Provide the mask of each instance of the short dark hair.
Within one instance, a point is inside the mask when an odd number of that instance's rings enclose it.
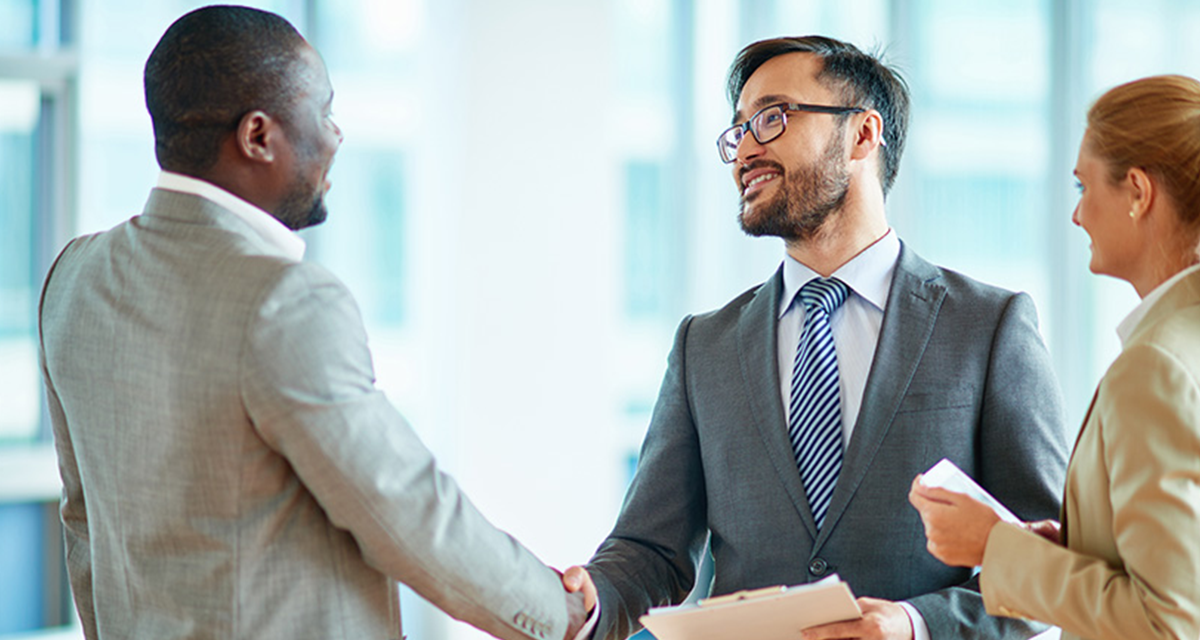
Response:
[[[765,62],[775,57],[789,53],[800,52],[815,54],[823,60],[824,66],[818,78],[832,80],[835,88],[850,105],[874,109],[881,114],[883,121],[883,135],[886,145],[882,149],[883,160],[880,169],[880,177],[884,194],[888,193],[894,183],[905,144],[910,102],[908,87],[897,71],[882,62],[879,57],[867,54],[851,44],[823,36],[805,36],[801,37],[782,37],[755,42],[743,48],[732,64],[728,74],[727,91],[730,104],[735,107],[747,80]]]
[[[146,62],[144,77],[146,104],[153,122],[156,158],[163,169],[194,175],[201,175],[215,164],[221,140],[235,129],[245,113],[258,109],[284,119],[290,112],[296,92],[294,66],[300,62],[300,46],[305,40],[288,21],[275,14],[251,8],[234,6],[209,6],[188,13],[173,23],[160,40]]]

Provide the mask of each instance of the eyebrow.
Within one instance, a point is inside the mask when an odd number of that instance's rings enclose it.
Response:
[[[755,113],[759,110],[769,105],[783,103],[793,103],[798,102],[790,97],[780,94],[771,94],[759,98],[749,105],[751,114]],[[736,125],[743,114],[739,109],[734,115],[731,124]]]

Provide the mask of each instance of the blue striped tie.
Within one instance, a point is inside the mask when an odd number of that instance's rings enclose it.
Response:
[[[791,386],[791,401],[789,409],[789,431],[800,474],[817,527],[822,527],[842,464],[842,431],[837,357],[830,327],[830,315],[846,300],[848,287],[841,280],[816,278],[805,284],[798,293],[805,308],[805,319],[795,358]]]

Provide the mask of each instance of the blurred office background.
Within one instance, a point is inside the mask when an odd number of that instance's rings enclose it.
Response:
[[[1129,286],[1088,274],[1088,238],[1068,222],[1076,199],[1071,172],[1088,102],[1116,83],[1159,72],[1200,73],[1200,6],[1189,0],[1008,0],[275,0],[253,4],[288,16],[324,54],[336,92],[334,111],[346,139],[332,174],[329,222],[305,233],[310,254],[345,280],[363,307],[381,385],[486,514],[549,563],[561,567],[586,560],[612,524],[648,422],[674,329],[685,314],[714,308],[773,273],[783,254],[780,241],[746,239],[737,228],[735,191],[713,141],[731,119],[722,84],[729,62],[743,45],[767,36],[824,33],[884,52],[909,80],[915,98],[910,143],[889,207],[892,224],[912,247],[934,262],[1034,296],[1065,393],[1070,423],[1078,424],[1094,385],[1119,348],[1113,328],[1137,301]],[[36,362],[36,305],[45,269],[70,236],[106,229],[139,212],[157,171],[140,82],[143,61],[169,22],[200,3],[187,0],[0,0],[0,637],[76,637],[65,577],[56,509],[58,479]],[[405,594],[406,630],[420,640],[466,640],[480,635]]]

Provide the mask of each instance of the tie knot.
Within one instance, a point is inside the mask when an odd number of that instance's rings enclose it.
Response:
[[[801,287],[799,293],[801,301],[804,305],[807,312],[811,313],[817,309],[821,309],[825,314],[830,315],[841,306],[848,296],[849,290],[846,284],[835,278],[814,278]]]

